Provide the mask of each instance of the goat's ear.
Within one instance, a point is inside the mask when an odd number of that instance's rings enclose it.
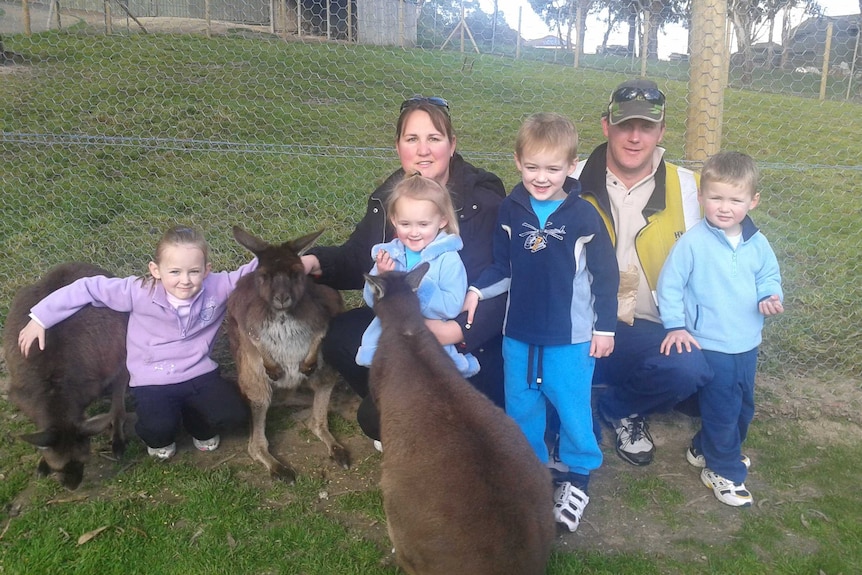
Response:
[[[365,279],[372,292],[374,300],[375,301],[382,299],[385,294],[385,281],[381,277],[368,274],[364,274]]]
[[[406,275],[405,280],[413,291],[417,291],[422,279],[430,268],[430,262],[422,262],[414,268]]]
[[[255,254],[257,254],[265,249],[269,244],[257,238],[238,226],[233,226],[232,230],[234,238],[239,243]]]
[[[291,241],[290,244],[293,250],[300,256],[304,255],[307,250],[311,248],[314,243],[324,231],[324,228],[317,231],[306,235]]]
[[[59,436],[57,431],[52,429],[47,429],[28,434],[23,434],[19,437],[25,441],[32,444],[40,449],[45,449],[50,448],[58,444],[59,440]]]

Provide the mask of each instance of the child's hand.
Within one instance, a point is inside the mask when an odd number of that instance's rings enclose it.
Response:
[[[387,251],[381,249],[378,252],[376,258],[376,263],[379,274],[380,273],[391,271],[395,269],[395,262],[390,256]]]
[[[466,325],[472,325],[474,317],[475,311],[478,305],[479,297],[477,293],[473,291],[468,291],[466,295],[462,310],[467,312]]]
[[[596,358],[601,358],[609,356],[613,352],[614,346],[614,336],[597,335],[593,335],[591,341],[590,352],[590,356]]]
[[[784,312],[783,305],[778,295],[773,295],[761,301],[758,303],[759,311],[765,316],[770,316],[779,314]]]
[[[39,347],[40,351],[45,349],[45,328],[35,321],[31,319],[19,333],[18,342],[20,351],[25,358],[28,357],[29,351],[33,342],[38,340]]]
[[[677,353],[682,353],[684,347],[686,352],[691,352],[692,345],[699,350],[701,347],[694,337],[689,334],[685,329],[680,329],[671,331],[665,337],[660,347],[660,352],[669,356],[672,349],[676,348]]]

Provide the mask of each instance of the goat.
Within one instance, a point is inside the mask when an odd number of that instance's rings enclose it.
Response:
[[[3,333],[4,352],[10,377],[9,400],[33,422],[40,431],[20,436],[41,450],[37,471],[41,477],[54,472],[62,485],[73,491],[82,482],[84,466],[89,459],[91,437],[112,426],[112,453],[119,458],[125,451],[124,421],[126,416],[124,401],[129,379],[126,363],[126,337],[128,314],[89,305],[46,331],[45,351],[34,343],[27,358],[21,354],[18,343],[18,332],[28,323],[30,309],[48,294],[82,277],[97,275],[112,275],[103,269],[86,263],[74,262],[55,266],[38,281],[20,289],[12,301]],[[111,392],[110,412],[85,419],[85,409],[105,392]]]
[[[260,265],[255,272],[240,279],[227,304],[227,328],[231,350],[236,362],[239,388],[251,407],[251,430],[248,447],[250,457],[263,464],[275,478],[292,483],[297,475],[292,467],[276,459],[269,451],[265,431],[266,418],[274,388],[294,390],[307,381],[313,392],[312,413],[309,424],[310,429],[327,447],[331,458],[345,469],[350,465],[349,454],[330,433],[328,425],[328,405],[337,378],[334,369],[323,363],[320,348],[331,318],[343,310],[343,302],[339,291],[316,283],[306,275],[300,257],[313,243],[323,230],[277,245],[272,245],[235,226],[232,233],[237,241],[257,256]]]
[[[365,275],[375,295],[374,310],[383,327],[370,372],[370,391],[380,411],[383,458],[380,483],[390,539],[394,547],[398,564],[409,574],[531,575],[545,572],[556,530],[553,514],[552,480],[548,469],[540,463],[519,427],[509,416],[465,380],[424,323],[416,291],[429,265],[424,262],[408,273],[391,272],[376,276]]]

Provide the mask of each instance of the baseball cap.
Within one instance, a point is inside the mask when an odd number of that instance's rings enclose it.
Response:
[[[622,82],[610,95],[607,112],[609,124],[616,125],[627,120],[636,118],[658,123],[664,120],[665,110],[665,96],[654,81],[643,79],[635,79]]]

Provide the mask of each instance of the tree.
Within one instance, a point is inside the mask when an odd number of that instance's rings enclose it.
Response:
[[[574,0],[530,0],[530,4],[534,11],[538,14],[551,30],[555,30],[558,38],[562,46],[566,48],[570,48],[571,35],[571,29],[574,24],[573,19],[570,15],[573,11],[570,6]]]
[[[460,24],[462,12],[462,0],[435,0],[435,2],[427,2],[422,5],[422,11],[419,23],[419,31],[420,45],[428,47],[435,47],[441,45],[445,38]],[[511,29],[506,23],[503,12],[490,15],[482,11],[477,0],[464,0],[463,4],[465,21],[477,44],[483,45],[483,50],[493,51],[495,43],[514,45],[517,40],[517,32]]]
[[[626,22],[628,26],[628,54],[638,54],[641,44],[642,35],[646,29],[647,37],[647,57],[655,61],[658,57],[658,33],[668,24],[686,20],[688,11],[686,7],[688,0],[603,0],[594,3],[598,10],[608,9],[608,25],[602,46],[606,46],[608,36],[615,26],[622,22]],[[642,30],[638,27],[646,21]]]
[[[728,16],[731,21],[736,38],[738,51],[742,56],[742,74],[741,81],[743,85],[750,85],[754,66],[754,55],[753,46],[755,39],[761,35],[765,27],[768,31],[768,39],[771,43],[775,17],[782,11],[785,18],[783,25],[782,42],[784,48],[784,55],[782,59],[786,59],[787,48],[789,44],[789,16],[791,9],[803,7],[806,13],[819,12],[819,6],[815,0],[728,0]],[[768,57],[772,56],[769,50]],[[767,61],[772,64],[771,58]]]

